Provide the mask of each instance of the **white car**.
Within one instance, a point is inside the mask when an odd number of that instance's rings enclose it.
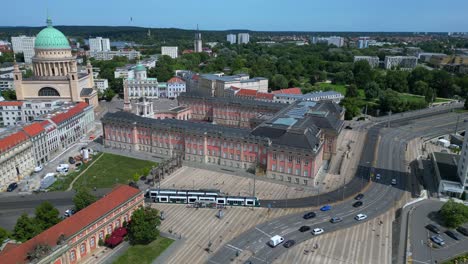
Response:
[[[322,228],[315,228],[312,230],[312,234],[315,235],[319,235],[325,232],[324,231]]]
[[[355,220],[359,221],[363,220],[367,218],[367,215],[363,214],[359,214],[355,216]]]
[[[392,186],[393,185],[396,185],[397,183],[397,181],[394,177],[391,181]]]
[[[69,168],[69,165],[67,164],[59,164],[61,165],[57,166],[56,171],[59,172],[68,172]]]
[[[379,174],[376,175],[376,180],[380,180],[381,179],[381,175]]]
[[[34,172],[39,172],[43,170],[43,166],[41,165],[38,166],[34,168]]]

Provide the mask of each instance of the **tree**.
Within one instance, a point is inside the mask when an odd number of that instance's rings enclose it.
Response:
[[[380,96],[379,99],[379,107],[381,111],[386,112],[391,111],[394,113],[401,112],[405,110],[405,106],[403,101],[400,97],[398,93],[390,89],[386,89],[388,90],[383,91]]]
[[[287,88],[288,86],[288,80],[283,76],[285,75],[279,74],[275,74],[271,80],[271,88],[272,86],[273,90],[277,90],[283,88]]]
[[[53,207],[51,203],[46,201],[41,204],[37,207],[36,206],[35,215],[35,223],[39,226],[41,230],[45,230],[54,225],[60,222],[59,214],[60,216],[60,214],[58,210],[54,207]]]
[[[467,110],[468,110],[468,94],[465,98],[464,105],[464,109]]]
[[[361,113],[361,109],[359,105],[359,103],[357,99],[352,97],[347,97],[341,101],[341,105],[345,108],[345,118],[346,120],[350,120]]]
[[[380,86],[374,81],[373,81],[366,84],[364,90],[365,96],[367,100],[371,100],[379,97],[380,91]]]
[[[354,63],[353,72],[355,83],[359,88],[363,88],[367,83],[373,80],[372,75],[372,71],[371,67],[367,61],[363,60]]]
[[[10,237],[11,235],[8,231],[0,227],[0,244],[6,239]]]
[[[385,78],[385,87],[401,93],[407,93],[408,91],[407,73],[403,71],[397,70],[389,70],[391,71],[387,71],[387,74]]]
[[[159,233],[158,227],[160,224],[159,214],[158,210],[152,208],[146,207],[141,207],[136,210],[133,213],[131,221],[128,231],[129,233],[129,240],[131,244],[147,244],[153,241],[158,237]]]
[[[454,93],[452,89],[453,80],[451,76],[448,72],[441,70],[436,70],[431,74],[433,74],[432,83],[431,81],[430,86],[434,88],[436,90],[437,94],[439,97],[450,98],[454,95]]]
[[[455,228],[467,222],[468,220],[468,206],[463,205],[465,204],[455,202],[453,199],[449,199],[442,207],[440,211],[441,216],[444,221],[444,225],[450,228]]]
[[[355,98],[359,96],[359,92],[356,86],[357,85],[351,84],[346,87],[346,95],[344,96],[349,97]]]
[[[37,260],[41,259],[42,258],[50,253],[52,249],[49,244],[37,244],[32,250],[27,253],[27,256],[30,261]]]
[[[408,76],[408,81],[409,91],[412,93],[417,94],[421,94],[422,96],[422,93],[418,93],[414,90],[417,90],[416,85],[417,82],[422,81],[426,83],[427,83],[431,82],[432,76],[431,71],[423,67],[416,67]]]
[[[15,100],[17,99],[15,90],[13,89],[6,89],[1,92],[1,94],[5,100]]]
[[[76,211],[79,211],[84,208],[93,203],[98,199],[87,190],[89,189],[84,188],[80,188],[77,192],[73,199]]]
[[[23,242],[28,240],[35,236],[41,232],[40,227],[35,223],[34,219],[29,217],[26,213],[23,213],[18,219],[15,225],[13,232],[13,237],[17,240]]]

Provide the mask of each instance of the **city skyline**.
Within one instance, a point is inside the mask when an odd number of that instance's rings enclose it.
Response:
[[[287,5],[282,4],[280,0],[261,0],[251,1],[241,0],[234,3],[221,3],[210,0],[204,1],[203,4],[178,0],[169,2],[157,1],[139,1],[135,4],[131,5],[121,0],[116,0],[111,3],[86,0],[81,1],[76,5],[56,0],[42,1],[22,0],[3,4],[3,10],[11,10],[0,17],[0,26],[43,26],[48,13],[56,25],[134,26],[157,28],[172,28],[195,29],[198,23],[201,30],[219,30],[242,29],[257,31],[310,31],[391,32],[460,32],[467,31],[468,22],[463,11],[468,9],[468,3],[461,0],[453,0],[451,5],[440,6],[439,1],[433,0],[424,1],[424,5],[401,0],[391,1],[380,1],[362,0],[350,2],[341,0],[317,1],[312,2],[303,0],[288,1]]]

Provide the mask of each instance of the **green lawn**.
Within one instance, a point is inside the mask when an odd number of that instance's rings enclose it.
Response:
[[[452,99],[442,98],[437,97],[435,101],[433,102],[436,103],[449,102],[453,101]]]
[[[411,94],[405,93],[399,93],[399,94],[402,98],[407,100],[408,101],[418,101],[425,100],[425,97],[423,96]]]
[[[155,259],[166,249],[173,243],[173,240],[164,237],[160,237],[148,245],[138,245],[132,246],[121,256],[115,261],[114,260],[113,264],[125,264],[129,263],[136,264],[148,264],[152,263],[154,259]]]
[[[344,95],[346,94],[346,89],[345,85],[341,85],[328,83],[319,83],[315,85],[317,85],[323,90],[325,91],[332,90],[340,93]],[[363,89],[358,89],[360,99],[365,97]]]
[[[127,184],[132,180],[134,174],[144,168],[150,168],[153,166],[157,165],[157,163],[149,161],[136,159],[107,153],[104,153],[102,157],[93,164],[74,184],[73,188],[75,189],[81,186],[92,188],[95,187],[100,188],[113,187],[116,183]]]

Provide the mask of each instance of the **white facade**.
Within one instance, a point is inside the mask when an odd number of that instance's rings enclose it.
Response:
[[[386,56],[384,61],[385,69],[390,69],[399,68],[403,70],[408,70],[413,69],[417,66],[418,62],[418,58],[413,56]]]
[[[194,52],[198,53],[203,51],[202,46],[202,42],[201,33],[197,32],[195,35],[194,46]]]
[[[368,62],[372,69],[373,68],[377,68],[379,65],[379,57],[375,56],[354,56],[354,62],[360,61],[364,60]]]
[[[168,97],[171,98],[177,98],[181,93],[186,92],[186,82],[180,78],[178,77],[174,77],[167,81],[167,89]]]
[[[369,43],[370,39],[369,37],[360,37],[358,41],[358,48],[361,49],[367,48],[369,47]]]
[[[0,78],[0,93],[5,90],[14,90],[14,80],[11,78]]]
[[[167,83],[159,83],[156,78],[148,78],[146,71],[142,65],[135,66],[135,78],[130,78],[124,79],[123,83],[124,87],[124,98],[126,97],[130,100],[134,100],[143,97],[152,99],[155,98],[167,98]]]
[[[13,51],[16,53],[21,53],[21,51],[24,55],[25,63],[32,63],[32,58],[35,54],[34,46],[35,44],[35,37],[29,37],[22,35],[24,36],[12,37],[12,41]]]
[[[239,33],[237,37],[238,44],[245,44],[249,43],[250,39],[250,35],[247,33]]]
[[[225,90],[229,89],[232,87],[243,89],[255,90],[259,92],[268,93],[268,79],[261,77],[250,78],[248,74],[242,74],[229,76],[225,76],[222,74],[203,74],[199,76],[198,85],[198,90],[203,94],[207,96],[221,97],[225,95]]]
[[[457,174],[460,180],[460,181],[465,188],[465,190],[468,189],[468,136],[465,132],[464,140],[461,152],[460,153],[460,157],[459,162],[457,168]],[[466,129],[465,131],[468,131],[468,122],[466,122],[465,125]]]
[[[0,138],[0,190],[5,191],[9,184],[18,181],[32,173],[35,166],[35,163],[33,149],[33,145],[31,141],[29,141],[27,136],[22,130],[8,136]],[[15,144],[11,145],[5,142],[8,141],[13,141],[6,138],[14,139]]]
[[[91,51],[89,52],[89,56],[94,58],[97,60],[111,60],[115,57],[118,56],[123,56],[128,58],[129,60],[133,60],[141,56],[141,52],[134,50],[127,51],[121,50],[117,51]]]
[[[178,57],[178,47],[174,46],[162,46],[161,49],[161,53],[162,55],[166,55],[174,59]]]
[[[344,39],[343,37],[335,36],[332,36],[328,37],[313,37],[312,40],[312,44],[315,44],[324,43],[328,45],[334,45],[338,47],[342,47],[344,44]]]
[[[275,102],[289,104],[295,103],[293,102],[297,101],[311,101],[315,102],[324,101],[332,101],[338,104],[344,97],[341,93],[333,91],[327,91],[323,92],[321,91],[317,91],[319,92],[314,92],[306,94],[275,94],[273,100]]]
[[[95,86],[98,91],[103,92],[107,89],[108,89],[109,85],[108,87],[108,80],[106,79],[94,79]]]
[[[111,50],[110,45],[110,40],[107,38],[98,37],[94,38],[90,38],[89,40],[89,43],[90,51],[109,51]]]
[[[114,78],[121,78],[126,79],[126,78],[130,79],[134,78],[134,74],[133,67],[124,67],[120,68],[116,68],[116,69],[114,72]]]
[[[56,109],[61,107],[62,104],[63,103],[57,100],[55,101],[21,101],[23,102],[15,101],[6,101],[0,102],[0,126],[14,126],[20,123],[24,123],[32,121],[36,118],[40,116],[48,113]]]
[[[235,34],[228,34],[227,37],[227,41],[231,44],[236,44],[237,40],[237,38]]]

